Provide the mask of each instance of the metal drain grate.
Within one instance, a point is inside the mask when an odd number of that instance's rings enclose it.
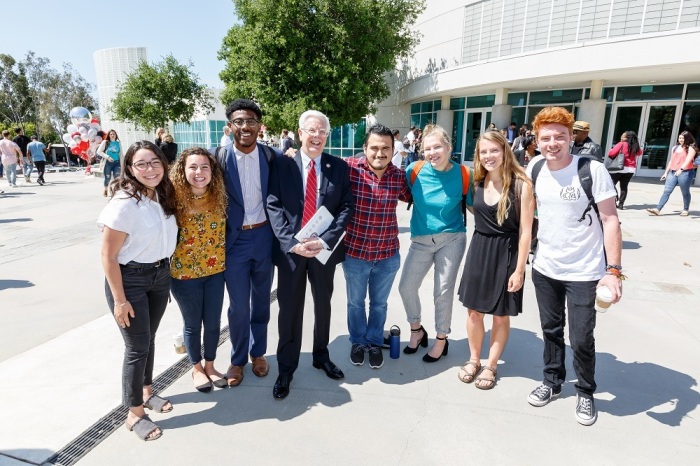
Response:
[[[91,426],[43,463],[43,465],[69,466],[74,464],[115,431],[123,426],[129,409],[124,406],[119,406]],[[191,366],[188,358],[185,356],[153,380],[152,388],[156,394],[164,390],[190,370]],[[221,330],[218,343],[218,347],[229,339],[229,327],[225,326]],[[277,299],[277,289],[271,291],[270,304],[274,303]]]

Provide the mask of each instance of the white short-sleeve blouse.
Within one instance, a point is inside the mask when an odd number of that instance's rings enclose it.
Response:
[[[125,264],[131,261],[142,263],[152,263],[171,256],[175,250],[178,228],[174,214],[167,217],[159,203],[143,196],[139,202],[122,191],[118,191],[104,208],[98,217],[97,225],[101,230],[106,226],[114,230],[127,233],[127,237],[118,254],[118,263]]]

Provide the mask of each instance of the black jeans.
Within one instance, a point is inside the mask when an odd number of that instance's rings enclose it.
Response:
[[[125,344],[122,378],[123,404],[128,407],[135,407],[143,404],[143,387],[152,384],[154,363],[155,335],[168,303],[170,290],[170,273],[168,261],[159,267],[141,268],[120,267],[126,298],[134,309],[135,317],[130,319],[130,326],[123,328],[119,327]],[[105,294],[111,313],[114,309],[114,299],[109,285],[105,279]]]
[[[566,381],[564,328],[567,308],[569,323],[569,338],[574,357],[573,364],[578,380],[575,385],[578,393],[591,398],[597,387],[594,379],[595,373],[595,346],[594,331],[596,323],[595,298],[595,291],[598,281],[563,281],[550,278],[533,269],[532,278],[535,289],[539,310],[544,342],[544,383],[551,387],[559,387]]]
[[[45,182],[44,178],[45,166],[46,162],[44,161],[35,161],[34,164],[36,168],[37,172],[38,178],[42,183]]]

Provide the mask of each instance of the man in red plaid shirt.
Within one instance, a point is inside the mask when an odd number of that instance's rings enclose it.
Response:
[[[400,267],[398,228],[396,209],[399,200],[408,202],[411,196],[404,171],[392,164],[394,139],[391,130],[383,125],[377,124],[369,128],[364,141],[364,157],[346,159],[350,169],[351,186],[355,204],[355,213],[347,229],[345,243],[346,258],[342,264],[347,288],[347,312],[348,326],[352,347],[350,357],[352,364],[362,365],[367,351],[370,368],[380,368],[383,364],[382,348],[384,327],[387,311],[387,300],[396,274]],[[369,314],[365,309],[365,300],[369,290]]]

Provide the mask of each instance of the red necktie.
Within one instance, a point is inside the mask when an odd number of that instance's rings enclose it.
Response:
[[[314,160],[312,159],[309,164],[309,171],[307,176],[307,180],[304,203],[304,209],[302,221],[302,227],[312,218],[316,211],[317,207],[317,176],[314,164]]]

